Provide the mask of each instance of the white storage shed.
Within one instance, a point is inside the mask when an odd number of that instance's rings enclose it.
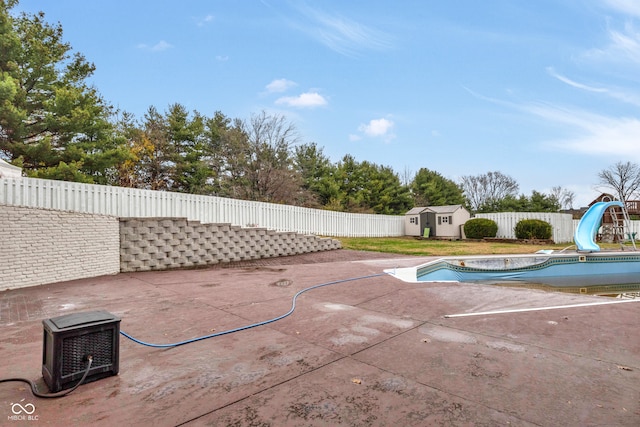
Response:
[[[445,206],[415,207],[405,214],[405,234],[411,236],[416,236],[440,238],[451,239],[462,239],[461,227],[471,216],[469,211],[463,205],[448,205]]]

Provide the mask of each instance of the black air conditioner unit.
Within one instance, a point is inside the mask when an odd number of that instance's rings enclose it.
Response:
[[[44,320],[43,355],[42,375],[51,392],[55,392],[73,387],[85,374],[88,364],[88,356],[92,356],[92,364],[84,383],[119,374],[119,341],[120,319],[112,314],[105,311],[94,311],[92,312],[76,313]]]

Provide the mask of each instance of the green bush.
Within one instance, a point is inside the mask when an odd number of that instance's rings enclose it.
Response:
[[[550,239],[552,235],[552,226],[548,223],[544,221],[536,219],[525,219],[518,222],[514,228],[515,234],[517,239]]]
[[[465,222],[464,226],[464,230],[466,238],[475,239],[481,239],[487,237],[495,237],[497,233],[498,227],[497,223],[495,221],[485,218],[475,218],[469,220]]]

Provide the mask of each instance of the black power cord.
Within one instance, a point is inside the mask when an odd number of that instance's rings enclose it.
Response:
[[[82,377],[77,384],[70,389],[61,391],[56,393],[40,393],[37,389],[36,384],[32,381],[28,379],[22,378],[14,378],[0,379],[0,383],[5,382],[23,382],[29,384],[31,388],[32,393],[37,397],[44,398],[56,398],[65,396],[69,394],[79,387],[85,380],[91,368],[93,356],[89,355],[86,358],[88,362],[87,367]]]

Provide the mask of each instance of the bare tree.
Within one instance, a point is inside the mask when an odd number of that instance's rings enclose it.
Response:
[[[298,143],[299,136],[294,125],[281,115],[271,115],[264,112],[256,115],[252,115],[248,122],[244,122],[242,128],[246,136],[249,149],[245,173],[247,198],[251,200],[286,203],[292,201],[301,185],[300,176],[292,168],[292,150],[294,145]]]
[[[552,188],[550,196],[556,200],[562,209],[573,209],[573,204],[575,200],[575,192],[565,189],[560,186],[556,186]]]
[[[640,187],[640,165],[628,161],[626,162],[618,162],[608,168],[598,172],[599,184],[614,191],[615,195],[620,201],[625,202],[632,199],[637,194]]]
[[[464,193],[469,202],[471,210],[476,211],[490,209],[508,196],[516,197],[520,185],[512,178],[497,171],[475,176],[463,176],[461,179],[461,185]]]
[[[411,170],[408,166],[405,166],[403,171],[400,175],[401,184],[405,186],[409,186],[413,180],[416,174],[413,172]]]

